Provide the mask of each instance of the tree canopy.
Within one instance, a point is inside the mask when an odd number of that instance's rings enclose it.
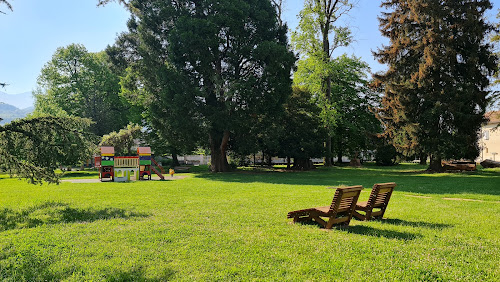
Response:
[[[213,0],[191,1],[151,1],[131,1],[127,3],[132,15],[129,25],[129,33],[122,35],[123,49],[120,57],[125,59],[137,75],[138,89],[147,96],[144,100],[153,122],[154,129],[159,130],[165,125],[165,134],[182,134],[182,127],[194,134],[202,133],[206,137],[202,139],[204,145],[211,150],[212,171],[225,171],[229,169],[226,154],[231,136],[237,136],[247,134],[241,130],[247,128],[251,117],[257,118],[263,115],[270,117],[282,110],[282,104],[291,92],[291,70],[295,61],[294,55],[287,49],[286,26],[280,26],[277,20],[276,11],[268,0],[252,0],[248,1],[232,0],[217,1]],[[184,123],[176,124],[176,118]]]
[[[49,114],[57,116],[73,116],[92,119],[93,123],[90,130],[97,135],[101,136],[114,130],[122,129],[128,122],[128,105],[125,99],[120,97],[119,76],[111,71],[106,53],[89,53],[84,46],[77,44],[72,44],[66,47],[58,48],[49,62],[44,66],[38,79],[38,88],[35,94],[35,116]]]
[[[381,63],[390,65],[388,71],[378,74],[376,78],[385,91],[380,116],[386,127],[385,133],[396,147],[402,152],[407,152],[417,146],[431,157],[430,170],[442,171],[441,160],[445,158],[462,158],[475,159],[478,154],[477,138],[482,123],[489,93],[489,78],[497,69],[497,58],[492,51],[492,45],[487,42],[486,38],[493,29],[492,25],[486,22],[485,12],[493,7],[489,0],[446,0],[442,1],[422,0],[383,1],[382,6],[390,10],[380,18],[381,33],[390,39],[390,44],[379,49],[375,54]]]
[[[321,115],[323,123],[327,130],[325,165],[332,165],[332,137],[334,133],[333,128],[337,117],[337,113],[334,105],[335,101],[332,97],[332,71],[331,63],[334,51],[341,46],[346,46],[352,41],[350,31],[346,26],[336,26],[340,17],[349,12],[353,6],[353,1],[349,0],[328,0],[324,1],[316,0],[305,0],[303,9],[299,15],[300,20],[296,31],[292,33],[292,41],[296,50],[300,52],[301,56],[295,76],[294,82],[299,85],[305,86],[316,98],[322,110]]]
[[[86,160],[92,156],[92,144],[95,140],[91,134],[86,133],[86,129],[90,126],[91,120],[72,117],[54,117],[46,116],[16,120],[8,124],[0,126],[0,162],[10,173],[19,177],[28,179],[33,184],[40,184],[44,181],[55,184],[58,180],[55,170],[59,165],[66,164],[73,164],[77,162]]]

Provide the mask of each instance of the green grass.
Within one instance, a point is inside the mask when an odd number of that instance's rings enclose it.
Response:
[[[145,181],[129,183],[111,183],[75,184],[64,182],[59,185],[35,186],[0,175],[0,279],[11,281],[65,280],[70,281],[94,280],[99,281],[229,280],[358,281],[392,280],[397,281],[437,281],[441,280],[498,281],[500,277],[500,171],[492,169],[469,173],[427,174],[419,165],[401,165],[396,167],[324,168],[309,172],[295,172],[243,171],[224,174],[211,174],[199,169],[184,179],[172,181]],[[366,201],[373,183],[393,181],[398,183],[383,221],[364,222],[353,220],[348,228],[327,231],[314,224],[291,224],[286,218],[287,211],[330,204],[334,191],[329,186],[362,184],[365,188],[360,199]],[[478,201],[451,201],[442,198],[464,198]],[[96,177],[96,173],[88,172],[87,177]],[[84,176],[68,174],[68,178]]]

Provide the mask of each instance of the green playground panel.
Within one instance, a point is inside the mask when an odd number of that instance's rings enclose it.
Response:
[[[151,165],[151,160],[142,160],[138,161],[141,162],[138,164],[143,165]]]
[[[114,161],[101,161],[101,166],[114,166]]]

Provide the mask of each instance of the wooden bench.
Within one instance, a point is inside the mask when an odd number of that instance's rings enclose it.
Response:
[[[315,221],[327,229],[331,229],[335,225],[347,226],[350,222],[358,199],[363,186],[352,186],[348,187],[343,187],[337,188],[331,204],[330,206],[312,208],[288,212],[287,218],[293,218],[293,222]],[[321,217],[327,217],[328,221],[323,220]]]

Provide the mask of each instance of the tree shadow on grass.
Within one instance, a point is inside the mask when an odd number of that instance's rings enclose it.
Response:
[[[86,272],[85,269],[81,269],[78,265],[68,265],[64,268],[58,268],[50,267],[57,262],[57,254],[40,251],[39,247],[18,250],[11,245],[0,249],[0,260],[2,263],[0,266],[0,280],[5,279],[12,281],[59,281],[64,280],[72,276],[76,273],[81,274]],[[163,281],[168,281],[173,279],[176,272],[169,268],[157,271],[155,277],[147,277],[145,267],[137,266],[127,271],[114,271],[100,274],[105,281],[142,281],[146,282]],[[86,277],[81,277],[83,281]]]
[[[119,218],[126,219],[137,217],[145,217],[150,216],[144,213],[138,213],[115,208],[94,209],[90,208],[85,209],[79,208],[73,208],[66,204],[58,202],[47,202],[40,205],[19,211],[15,211],[10,209],[4,209],[0,210],[0,232],[14,229],[31,228],[46,224],[72,223],[75,222],[91,222],[95,221]]]
[[[50,269],[53,257],[42,255],[34,249],[27,249],[20,251],[16,251],[9,247],[1,249],[0,260],[2,263],[0,266],[0,279],[4,279],[10,281],[60,281],[70,276],[57,273]]]
[[[111,274],[106,274],[106,281],[120,282],[131,281],[151,282],[162,281],[169,281],[173,279],[175,272],[171,269],[167,269],[162,272],[158,277],[150,278],[146,276],[146,271],[142,268],[138,267],[130,270],[130,271],[110,273]]]
[[[387,168],[383,167],[369,166],[358,169],[338,167],[316,169],[312,171],[298,172],[283,172],[279,171],[263,172],[239,171],[227,173],[214,173],[200,172],[194,173],[195,177],[212,181],[243,183],[261,183],[289,185],[289,189],[294,189],[300,192],[297,186],[305,185],[310,186],[334,187],[342,185],[363,185],[366,192],[376,183],[397,182],[396,192],[405,192],[425,194],[471,194],[500,195],[500,189],[495,188],[500,180],[500,173],[481,170],[475,172],[437,173],[431,174],[410,165]]]

